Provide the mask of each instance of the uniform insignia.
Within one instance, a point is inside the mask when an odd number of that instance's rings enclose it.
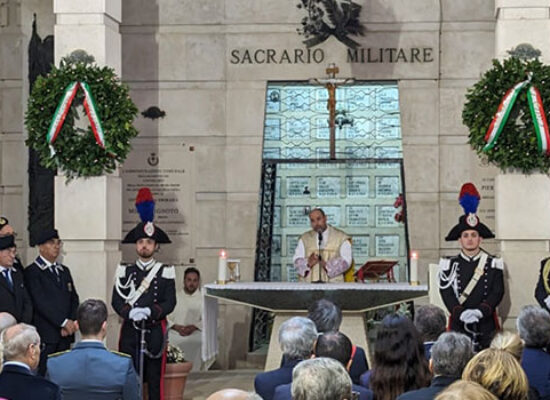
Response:
[[[471,213],[467,215],[466,222],[470,227],[475,227],[478,225],[479,221],[479,220],[476,214]]]
[[[0,218],[0,225],[5,225],[7,222],[5,218],[1,217]]]
[[[71,291],[72,293],[73,289],[71,282],[68,282],[67,284],[67,288],[70,293]]]
[[[153,236],[155,232],[155,228],[153,223],[151,222],[147,222],[144,226],[144,231],[147,235],[147,236],[151,237]]]
[[[125,353],[120,352],[112,350],[108,350],[112,353],[126,358],[131,358],[131,356]]]
[[[450,268],[450,264],[451,260],[446,258],[441,258],[439,262],[439,267],[441,271],[448,271]]]
[[[165,279],[175,279],[176,277],[176,275],[174,266],[169,266],[165,265],[162,271],[161,277]]]
[[[124,278],[126,275],[126,271],[127,265],[123,264],[119,264],[117,267],[116,273],[116,277],[119,278]]]
[[[48,355],[48,358],[56,357],[67,353],[71,352],[71,350],[67,350],[63,351],[54,353]]]
[[[493,258],[491,266],[493,268],[501,270],[504,270],[504,264],[502,258]]]

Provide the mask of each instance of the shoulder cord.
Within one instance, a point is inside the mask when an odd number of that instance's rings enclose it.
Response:
[[[439,289],[444,290],[450,287],[455,283],[457,274],[458,262],[457,263],[456,261],[452,263],[450,271],[448,275],[444,273],[443,269],[440,268],[438,272],[438,285]]]
[[[128,279],[124,285],[122,282],[122,277],[117,277],[115,283],[115,288],[117,292],[122,299],[126,301],[134,296],[136,291],[135,284],[133,280],[132,281],[132,276],[129,276]],[[121,290],[126,290],[129,289],[128,295],[124,295]]]

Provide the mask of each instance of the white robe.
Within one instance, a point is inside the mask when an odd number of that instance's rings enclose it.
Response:
[[[170,329],[174,324],[186,326],[193,325],[200,328],[188,336],[181,336],[176,330],[169,329],[169,343],[178,347],[184,352],[185,359],[193,363],[192,371],[200,371],[203,367],[201,357],[201,347],[202,343],[201,332],[203,328],[202,323],[202,295],[201,291],[197,289],[193,294],[189,295],[182,290],[177,293],[177,301],[175,309],[168,317],[168,323]]]

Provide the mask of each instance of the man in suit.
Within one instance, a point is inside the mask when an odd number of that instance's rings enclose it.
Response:
[[[308,311],[308,318],[314,322],[319,333],[338,332],[342,321],[342,311],[337,305],[326,299],[321,299],[312,304]],[[369,369],[364,349],[358,346],[352,345],[352,363],[349,370],[352,381],[354,384],[359,385],[361,375]]]
[[[13,268],[16,252],[14,236],[6,236],[0,237],[0,312],[6,312],[10,314],[19,322],[31,323],[33,312],[31,299],[24,282],[23,271]]]
[[[103,343],[107,330],[107,308],[104,302],[100,300],[90,299],[83,302],[79,307],[77,313],[77,323],[83,339],[70,351],[49,355],[47,372],[49,379],[61,387],[64,400],[96,399],[111,400],[135,400],[141,397],[139,380],[133,365],[132,358],[128,355],[109,351]],[[85,365],[86,374],[74,373]]]
[[[291,383],[292,379],[292,372],[294,368],[300,361],[310,358],[313,350],[313,347],[318,335],[314,324],[310,319],[302,317],[293,317],[283,323],[279,329],[278,336],[280,346],[283,353],[283,365],[278,369],[258,374],[255,379],[254,386],[257,393],[265,400],[272,400],[277,386]]]
[[[61,393],[59,387],[55,384],[39,376],[36,376],[32,371],[38,366],[41,350],[40,336],[34,327],[26,324],[21,323],[6,329],[2,334],[2,338],[3,350],[5,362],[0,377],[0,398],[5,398],[11,400],[61,400]]]
[[[339,361],[349,372],[352,362],[352,344],[349,338],[341,332],[331,332],[320,335],[316,343],[314,351],[314,357],[325,357]],[[274,400],[291,400],[291,383],[278,386],[275,391]],[[373,395],[372,391],[361,386],[352,384],[352,391],[359,394],[359,400],[373,400]]]
[[[45,346],[40,362],[38,373],[44,377],[46,371],[48,354],[68,350],[74,339],[74,334],[77,330],[76,321],[76,313],[79,303],[79,298],[75,288],[71,274],[67,267],[57,262],[62,243],[56,230],[52,229],[42,233],[37,242],[39,246],[39,255],[34,262],[25,269],[25,280],[33,302],[34,313],[33,322],[37,329]]]
[[[441,335],[432,347],[432,351],[429,366],[433,376],[430,387],[415,390],[404,393],[397,397],[397,400],[428,400],[433,399],[448,386],[461,378],[464,369],[469,360],[473,357],[472,342],[466,335],[453,332],[448,332]]]

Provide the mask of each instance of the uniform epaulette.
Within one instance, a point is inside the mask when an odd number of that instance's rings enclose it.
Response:
[[[175,269],[174,266],[163,264],[163,267],[161,277],[165,279],[175,279],[176,277]]]
[[[117,266],[116,273],[116,277],[120,278],[124,278],[126,275],[126,268],[131,266],[132,264],[125,263],[121,263]]]
[[[448,271],[450,267],[451,259],[452,258],[448,258],[445,257],[441,258],[440,257],[439,266],[440,270],[444,271]]]
[[[54,353],[49,354],[48,357],[49,358],[56,357],[60,355],[62,355],[66,353],[68,353],[72,350],[69,349],[69,350],[62,351]]]
[[[503,270],[504,270],[504,266],[503,259],[501,258],[493,258],[492,260],[491,267],[496,269]]]
[[[123,357],[130,358],[131,358],[131,356],[125,353],[120,352],[112,350],[108,350],[112,353]]]

